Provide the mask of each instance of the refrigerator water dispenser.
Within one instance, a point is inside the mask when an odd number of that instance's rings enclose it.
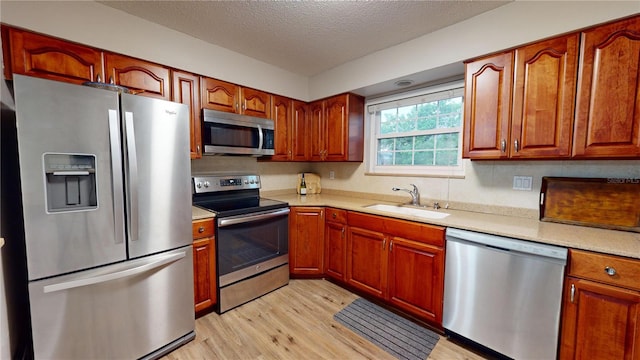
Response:
[[[44,164],[47,211],[53,213],[68,211],[89,210],[97,208],[97,197],[96,176],[95,172],[96,166],[96,159],[95,155],[50,153],[46,153],[43,157]]]

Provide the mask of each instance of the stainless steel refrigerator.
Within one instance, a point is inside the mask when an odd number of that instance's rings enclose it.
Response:
[[[24,245],[33,354],[36,359],[88,359],[92,358],[129,359],[159,356],[194,338],[193,271],[191,236],[191,204],[188,107],[182,104],[96,88],[15,75],[13,83],[18,153],[20,201],[21,229]],[[3,174],[3,182],[10,176]]]

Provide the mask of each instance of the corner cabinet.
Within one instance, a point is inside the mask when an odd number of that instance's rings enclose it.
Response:
[[[442,327],[443,296],[444,290],[444,245],[445,233],[444,228],[420,223],[348,211],[347,262],[346,282],[355,288],[379,298],[408,313],[439,327]]]
[[[573,149],[574,157],[579,158],[640,158],[640,15],[636,17],[583,31],[581,35],[581,53],[575,123],[575,137]]]
[[[559,359],[563,360],[576,359],[625,359],[636,360],[640,359],[640,260],[575,250],[570,250],[569,268],[565,283]]]
[[[291,207],[291,211],[289,215],[289,258],[290,274],[294,276],[299,275],[309,277],[322,277],[323,273],[324,231],[324,207]]]
[[[313,102],[309,105],[310,123],[310,161],[363,161],[364,137],[364,99],[357,95],[348,93]]]
[[[212,309],[217,302],[217,288],[216,261],[214,229],[214,218],[195,220],[192,224],[193,247],[194,297],[195,310],[196,314],[205,312]]]

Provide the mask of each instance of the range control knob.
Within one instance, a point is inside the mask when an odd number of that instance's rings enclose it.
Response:
[[[202,188],[202,184],[203,183],[199,182],[197,184],[196,182],[196,186],[198,189]]]
[[[203,185],[204,185],[205,188],[208,188],[210,186],[210,182],[209,181],[205,181]]]

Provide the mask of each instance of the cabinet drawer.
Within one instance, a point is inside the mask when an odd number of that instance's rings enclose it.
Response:
[[[640,260],[636,260],[615,256],[576,250],[570,250],[570,256],[569,275],[582,278],[589,279],[632,289],[640,290]],[[616,272],[611,275],[608,274],[606,269],[611,269]]]
[[[194,239],[204,238],[214,236],[214,219],[209,219],[196,220],[192,222],[192,235]]]
[[[342,224],[346,224],[347,220],[347,212],[348,211],[339,209],[331,208],[327,208],[326,213],[326,221],[333,222],[341,223]]]
[[[388,218],[384,220],[385,228],[385,232],[392,234],[397,237],[401,237],[407,239],[433,245],[440,247],[444,247],[445,235],[445,229],[442,227],[402,220],[392,219]]]

